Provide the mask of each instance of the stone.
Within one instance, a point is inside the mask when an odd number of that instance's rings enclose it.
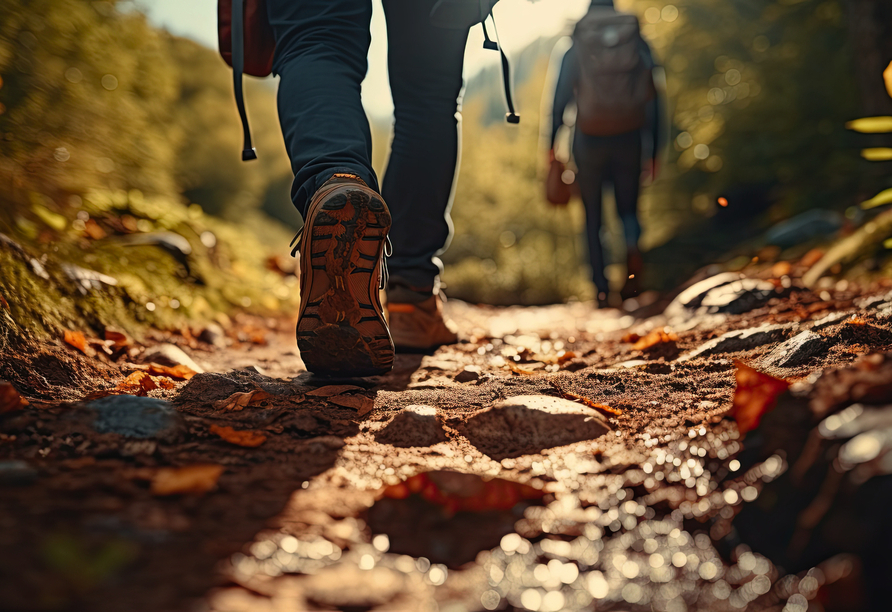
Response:
[[[703,298],[700,306],[709,313],[717,313],[740,314],[747,312],[768,302],[776,293],[776,287],[768,282],[755,279],[744,278],[722,286],[709,291]]]
[[[738,273],[727,272],[712,276],[706,279],[696,283],[683,291],[666,307],[664,314],[668,317],[683,316],[700,307],[702,300],[708,292],[716,288],[739,280],[744,277]]]
[[[165,401],[160,399],[127,395],[113,395],[87,403],[87,406],[95,415],[92,425],[93,430],[101,434],[109,433],[137,439],[159,439],[165,441],[174,441],[185,431],[185,423],[181,415]]]
[[[147,348],[141,358],[144,363],[156,363],[167,366],[185,365],[197,373],[202,373],[206,371],[198,365],[198,364],[181,349],[175,345],[166,343]]]
[[[540,452],[544,449],[595,439],[612,430],[606,418],[595,410],[565,399],[542,395],[522,395],[499,401],[489,408],[471,417],[464,426],[462,432],[469,441],[482,452],[497,460]]]
[[[398,413],[375,437],[377,442],[403,448],[416,447],[428,447],[438,443],[446,441],[447,437],[442,425],[437,416],[435,407],[420,405],[413,405],[406,408]]]
[[[0,462],[0,484],[9,485],[26,485],[35,481],[38,476],[38,470],[26,462],[19,460],[5,460]]]
[[[728,332],[705,343],[693,351],[678,358],[678,363],[701,357],[722,353],[727,353],[750,350],[757,347],[783,340],[788,335],[791,325],[768,325],[759,327]]]
[[[832,326],[842,322],[842,321],[851,316],[852,312],[834,312],[820,319],[812,324],[810,328],[813,331],[818,331]]]
[[[824,351],[829,343],[828,339],[810,330],[806,330],[800,333],[774,348],[771,352],[762,359],[762,364],[767,367],[779,367],[784,368],[795,367],[803,364],[813,357]]]
[[[198,340],[219,348],[223,348],[227,346],[227,339],[224,331],[222,327],[215,323],[209,323],[198,336]]]
[[[480,366],[471,365],[463,367],[465,368],[455,376],[453,380],[456,382],[463,383],[478,381],[481,377],[482,368]]]

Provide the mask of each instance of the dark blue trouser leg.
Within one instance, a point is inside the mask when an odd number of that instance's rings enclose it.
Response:
[[[390,208],[393,218],[391,237],[394,252],[388,263],[392,281],[418,288],[430,288],[442,269],[437,255],[447,246],[452,229],[449,211],[451,207],[460,146],[460,119],[458,113],[458,101],[463,85],[463,61],[468,31],[437,28],[430,24],[429,15],[436,0],[383,0],[388,30],[388,68],[395,109],[395,122],[392,149],[383,183],[382,195]]]
[[[592,279],[599,292],[608,292],[609,286],[604,271],[605,264],[600,234],[602,214],[602,193],[605,182],[613,183],[618,214],[623,224],[627,247],[637,246],[641,231],[637,216],[637,205],[641,166],[641,137],[639,131],[607,137],[591,136],[577,131],[574,137],[573,151],[578,169],[577,179],[586,213],[586,225],[590,263],[592,270]]]
[[[378,189],[377,179],[371,165],[371,135],[366,115],[361,103],[360,86],[367,70],[367,55],[371,37],[369,30],[372,9],[370,0],[267,0],[269,18],[276,38],[274,72],[281,77],[278,93],[279,118],[295,177],[291,197],[301,214],[305,214],[309,200],[321,184],[336,172],[356,173],[373,189]]]

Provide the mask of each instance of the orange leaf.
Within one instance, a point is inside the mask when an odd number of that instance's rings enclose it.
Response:
[[[741,362],[735,361],[737,369],[735,376],[737,384],[734,395],[733,404],[727,414],[737,422],[739,432],[743,434],[757,428],[763,416],[772,410],[776,405],[778,396],[785,392],[790,385],[787,381],[775,378],[747,366]]]
[[[635,343],[639,341],[641,337],[638,333],[634,332],[629,332],[622,337],[621,341],[624,343]]]
[[[665,344],[679,340],[677,335],[670,330],[667,331],[664,327],[653,330],[645,336],[634,343],[632,349],[640,351],[644,351],[654,347],[660,344]]]
[[[123,380],[112,390],[107,394],[128,394],[133,395],[146,396],[147,392],[158,388],[158,386],[149,374],[143,371],[135,371],[128,376]]]
[[[64,330],[64,334],[63,338],[66,343],[85,354],[87,349],[86,343],[86,339],[83,333],[74,331]]]
[[[622,415],[623,411],[603,404],[597,403],[586,397],[570,392],[564,390],[553,381],[551,381],[551,385],[555,388],[564,399],[575,401],[589,407],[612,416],[618,416]]]
[[[537,500],[543,498],[546,492],[531,486],[498,478],[485,480],[473,475],[447,471],[435,471],[416,475],[403,482],[385,487],[379,492],[379,498],[404,499],[412,495],[416,495],[431,503],[441,506],[450,514],[461,511],[477,512],[500,511],[509,510],[522,500]]]
[[[11,384],[5,381],[0,381],[0,413],[10,412],[23,409],[28,403]]]
[[[214,425],[212,424],[208,429],[213,433],[217,435],[226,441],[239,446],[253,448],[262,445],[267,439],[265,435],[257,431],[245,430],[236,430],[231,427]]]
[[[273,397],[272,395],[265,391],[258,389],[247,392],[237,392],[225,399],[218,401],[214,404],[215,408],[222,410],[240,411],[249,406],[258,404]]]
[[[348,391],[360,391],[365,390],[361,387],[353,385],[328,385],[313,390],[306,393],[305,395],[313,397],[329,397],[341,394]]]
[[[171,367],[161,365],[159,364],[153,363],[149,365],[148,373],[159,376],[167,376],[173,378],[184,380],[188,380],[198,374],[186,365],[179,365]]]
[[[210,491],[215,487],[220,476],[224,470],[224,466],[213,464],[197,464],[178,468],[161,468],[154,475],[151,482],[151,490],[153,494],[161,496],[189,493],[201,494]]]
[[[374,407],[374,399],[360,395],[339,395],[328,398],[329,402],[340,406],[357,410],[361,416],[371,411]]]
[[[127,336],[121,332],[106,329],[104,333],[104,340],[110,341],[114,343],[114,345],[119,347],[128,345],[130,342]]]

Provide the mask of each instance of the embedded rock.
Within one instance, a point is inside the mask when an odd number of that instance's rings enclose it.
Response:
[[[544,395],[522,395],[499,401],[489,408],[471,417],[465,425],[462,433],[482,452],[497,460],[505,458],[538,453],[545,449],[597,438],[611,430],[607,420],[597,411],[568,400]]]
[[[111,433],[131,438],[144,439],[152,438],[167,441],[175,440],[185,429],[185,424],[180,414],[166,401],[154,398],[125,395],[114,395],[89,402],[86,406],[96,414],[91,428],[98,433]]]
[[[437,417],[436,408],[429,406],[418,405],[407,407],[396,415],[376,436],[377,442],[403,448],[414,447],[425,447],[446,441],[446,433]]]
[[[782,341],[787,335],[791,326],[785,325],[768,325],[759,327],[728,332],[702,345],[693,351],[681,356],[677,361],[682,362],[719,353],[727,353],[750,350],[766,344]]]
[[[806,330],[774,348],[762,361],[763,365],[769,367],[780,367],[784,368],[795,367],[803,364],[826,349],[829,344],[828,339],[812,331]]]

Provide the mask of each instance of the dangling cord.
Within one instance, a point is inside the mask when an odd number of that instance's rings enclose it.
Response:
[[[257,159],[256,151],[253,147],[249,125],[244,101],[243,86],[244,56],[244,0],[235,0],[232,4],[232,51],[233,83],[237,106],[243,128],[244,147],[242,153],[242,160],[247,161]]]
[[[505,91],[506,103],[509,111],[506,115],[506,122],[517,125],[520,121],[520,117],[515,111],[512,93],[509,61],[501,45],[494,15],[491,11],[489,16],[492,20],[496,41],[490,39],[485,21],[482,23],[485,39],[483,47],[490,50],[498,50],[501,55],[501,61],[504,91]]]

